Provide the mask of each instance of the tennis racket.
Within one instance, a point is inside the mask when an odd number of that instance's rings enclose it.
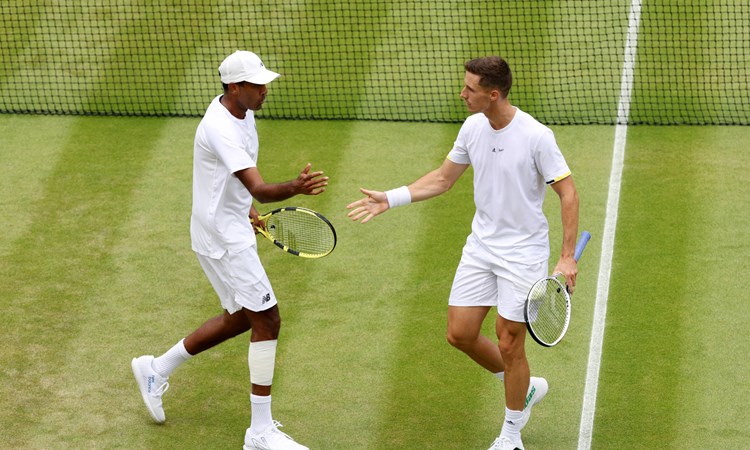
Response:
[[[298,207],[283,207],[270,212],[257,218],[263,223],[264,227],[254,227],[257,231],[283,250],[291,254],[305,258],[318,258],[328,255],[334,250],[337,240],[335,229],[328,219],[321,214],[309,209]]]
[[[541,345],[547,347],[552,347],[561,341],[567,331],[571,315],[571,307],[570,294],[564,278],[559,273],[539,280],[532,285],[526,300],[524,314],[528,331],[534,340]],[[574,259],[578,261],[591,237],[589,231],[583,231],[577,243],[574,254]]]

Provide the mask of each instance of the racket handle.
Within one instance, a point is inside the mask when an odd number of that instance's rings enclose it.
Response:
[[[579,260],[587,244],[591,237],[591,234],[587,231],[583,231],[580,236],[574,252],[574,258],[577,262]]]

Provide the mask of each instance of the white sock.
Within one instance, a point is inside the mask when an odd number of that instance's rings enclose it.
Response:
[[[165,378],[169,377],[174,370],[180,365],[192,357],[185,348],[183,340],[181,340],[165,353],[157,358],[153,360],[152,368],[156,373]]]
[[[494,372],[494,376],[495,376],[502,382],[504,382],[504,371],[501,372],[495,373]]]
[[[506,407],[505,410],[505,418],[501,433],[501,436],[505,436],[509,438],[514,441],[518,441],[521,439],[520,430],[520,422],[523,416],[523,412],[519,411],[511,410]]]
[[[259,396],[252,394],[250,395],[251,402],[251,421],[250,432],[253,434],[259,434],[272,424],[271,403],[271,396]]]

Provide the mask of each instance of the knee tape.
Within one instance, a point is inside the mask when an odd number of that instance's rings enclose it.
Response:
[[[250,372],[251,383],[262,386],[270,386],[273,380],[277,340],[270,340],[266,341],[251,342],[249,348],[248,360]]]

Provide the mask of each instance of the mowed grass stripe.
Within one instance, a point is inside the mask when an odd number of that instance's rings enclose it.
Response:
[[[670,166],[669,174],[661,176],[657,186],[650,184],[657,198],[670,200],[666,207],[645,210],[655,223],[641,229],[644,234],[654,227],[665,238],[656,244],[659,251],[641,252],[649,266],[649,276],[637,304],[656,304],[671,311],[666,314],[655,314],[637,338],[645,337],[649,341],[640,351],[646,354],[645,373],[634,377],[639,389],[630,408],[634,416],[626,415],[639,430],[630,439],[663,444],[668,441],[672,448],[697,447],[746,448],[750,443],[750,437],[741,404],[730,398],[747,398],[749,390],[743,380],[749,364],[741,357],[749,348],[746,339],[735,340],[737,330],[747,329],[750,319],[737,275],[747,271],[748,235],[750,216],[744,208],[736,208],[750,197],[746,183],[740,181],[750,166],[741,144],[749,135],[744,128],[719,128],[691,127],[678,130],[650,128],[636,135],[642,152],[654,155],[640,160]],[[638,170],[638,176],[657,174]],[[638,406],[649,413],[636,414]],[[649,398],[653,398],[653,404],[643,405]],[[637,381],[648,376],[648,383]],[[669,287],[678,282],[678,288]],[[669,370],[660,369],[669,364]]]
[[[748,365],[733,357],[739,348],[726,345],[734,332],[716,325],[722,318],[722,305],[735,304],[732,292],[739,293],[738,287],[723,284],[727,271],[735,271],[747,252],[747,241],[734,239],[747,234],[748,213],[722,209],[747,196],[747,187],[738,182],[732,189],[731,174],[744,174],[749,164],[736,143],[743,139],[736,131],[747,132],[739,128],[716,130],[698,127],[674,129],[640,128],[631,129],[618,236],[608,323],[594,441],[611,443],[615,435],[620,447],[651,445],[728,447],[739,448],[748,442],[748,432],[740,413],[719,393]],[[735,307],[731,320],[736,325],[750,322],[744,309]],[[716,411],[721,411],[722,427],[702,424],[715,422]],[[714,245],[721,247],[720,257],[709,249]],[[708,387],[708,378],[716,380],[717,387]]]
[[[319,401],[328,408],[314,417],[308,415],[304,421],[314,420],[319,431],[336,422],[337,433],[316,433],[310,444],[311,448],[347,449],[352,448],[386,448],[380,431],[384,423],[390,423],[388,408],[391,372],[401,350],[398,345],[398,330],[411,319],[402,311],[409,300],[401,287],[408,282],[411,265],[409,259],[416,246],[421,223],[421,217],[402,218],[392,212],[363,225],[346,218],[346,204],[363,197],[358,188],[386,189],[405,182],[433,164],[421,151],[425,144],[418,144],[414,138],[425,125],[418,124],[369,123],[355,122],[350,129],[349,140],[337,182],[329,192],[336,202],[331,215],[336,221],[340,239],[339,246],[330,258],[330,266],[317,273],[321,283],[311,284],[324,288],[329,297],[314,304],[311,308],[324,308],[323,322],[312,321],[312,325],[330,323],[320,329],[320,341],[330,343],[329,358],[309,362],[319,364],[331,373],[321,380],[325,388]],[[321,354],[320,343],[307,342],[313,354]]]
[[[26,418],[33,415],[33,404],[26,404],[26,400],[33,398],[40,392],[36,389],[37,371],[32,361],[23,355],[35,356],[45,350],[35,343],[36,339],[35,333],[44,331],[44,327],[35,324],[38,319],[33,310],[27,310],[27,305],[36,299],[24,300],[23,292],[32,281],[22,278],[29,270],[22,265],[27,258],[27,251],[37,245],[32,242],[34,230],[41,226],[38,222],[40,218],[51,213],[45,200],[47,183],[55,169],[61,150],[50,142],[65,141],[70,131],[70,121],[58,118],[40,117],[3,116],[0,121],[3,125],[1,161],[3,172],[0,183],[2,193],[0,223],[3,231],[0,240],[0,314],[3,318],[3,325],[0,329],[0,338],[5,343],[0,351],[0,393],[6,400],[6,407],[0,411],[0,423],[4,431],[1,441],[7,444],[24,442],[17,437],[23,432],[14,425],[16,418]],[[43,143],[38,150],[29,141],[29,136],[35,136],[34,142]],[[23,398],[16,404],[17,389],[21,389]],[[27,384],[23,381],[29,374],[32,381]],[[46,161],[48,166],[39,162]]]
[[[370,244],[368,230],[347,219],[345,205],[359,198],[359,182],[370,173],[384,173],[386,160],[377,155],[388,144],[383,142],[383,136],[392,135],[397,126],[385,124],[338,121],[308,122],[272,121],[273,130],[268,128],[263,168],[283,178],[293,174],[307,162],[312,162],[315,170],[323,170],[330,178],[327,192],[315,197],[298,197],[273,205],[263,205],[264,210],[287,204],[310,207],[324,214],[336,227],[338,239],[337,247],[331,255],[318,260],[303,260],[281,252],[269,243],[261,240],[259,249],[280,302],[283,320],[278,369],[274,384],[274,415],[296,439],[312,448],[367,448],[373,433],[373,420],[383,386],[380,375],[381,364],[391,350],[389,328],[396,312],[387,310],[382,298],[382,285],[381,254]],[[330,431],[335,422],[335,432]]]
[[[5,300],[3,334],[8,345],[3,353],[3,367],[10,368],[6,374],[8,382],[3,384],[8,405],[3,414],[3,422],[14,423],[7,431],[8,445],[21,447],[32,438],[54,437],[58,427],[70,425],[63,420],[72,418],[74,411],[58,412],[56,404],[80,397],[76,387],[91,374],[83,370],[76,372],[74,384],[61,383],[73,340],[77,338],[90,310],[95,310],[99,299],[93,295],[95,286],[114,269],[110,251],[119,236],[122,211],[129,203],[132,191],[149,157],[150,141],[159,130],[158,123],[141,119],[142,133],[134,137],[120,121],[87,118],[70,120],[71,132],[46,183],[43,196],[34,206],[33,222],[24,235],[15,240],[3,266],[2,278],[8,281],[0,284],[0,297]],[[66,416],[56,426],[46,428],[44,424],[53,412]],[[97,344],[96,337],[91,336],[91,345]]]
[[[688,283],[689,301],[683,314],[688,329],[701,331],[687,333],[685,346],[691,356],[680,360],[679,430],[672,438],[675,448],[686,448],[699,441],[704,447],[727,448],[750,448],[750,428],[747,423],[746,399],[750,399],[750,387],[745,378],[750,367],[746,355],[750,354],[750,340],[746,338],[746,330],[750,329],[750,310],[747,306],[745,274],[750,273],[750,214],[746,206],[750,198],[750,186],[747,182],[750,165],[745,143],[750,139],[750,129],[746,127],[695,127],[687,135],[671,137],[681,146],[693,148],[691,159],[699,169],[691,182],[695,187],[691,205],[691,219],[688,223],[688,240],[692,245],[691,256],[687,265],[689,274],[695,274]]]
[[[2,235],[0,242],[0,256],[12,250],[14,241],[24,235],[33,222],[35,210],[34,204],[42,199],[44,192],[44,186],[55,166],[61,150],[56,144],[68,140],[70,120],[59,117],[25,116],[5,115],[0,117],[0,190],[3,194],[0,200],[0,228]],[[0,266],[5,259],[0,257]]]
[[[472,169],[468,170],[450,192],[432,200],[389,212],[400,220],[411,220],[411,216],[419,216],[420,225],[415,248],[402,260],[396,261],[409,276],[399,287],[400,310],[404,317],[397,330],[396,350],[388,375],[388,391],[384,393],[379,449],[400,448],[429,448],[456,449],[486,446],[495,432],[493,426],[501,420],[497,415],[501,391],[500,384],[460,352],[449,345],[445,339],[448,295],[465,240],[469,232],[474,209],[472,193]],[[441,125],[426,129],[413,140],[420,143],[419,151],[425,155],[426,168],[393,185],[406,184],[442,164],[456,137],[459,125]],[[472,411],[466,415],[459,411]]]
[[[130,370],[130,359],[141,354],[162,351],[205,317],[199,302],[204,286],[195,262],[186,237],[189,223],[191,147],[195,119],[148,119],[142,123],[109,118],[133,135],[150,134],[149,127],[156,131],[151,142],[134,142],[151,155],[133,186],[129,202],[121,204],[118,218],[110,225],[118,229],[116,239],[108,250],[111,265],[99,268],[99,273],[92,277],[88,302],[79,314],[79,333],[71,337],[59,383],[75,394],[60,399],[51,406],[43,421],[44,428],[57,430],[54,436],[39,433],[33,440],[40,448],[54,445],[53,438],[67,446],[84,447],[163,448],[165,439],[174,439],[175,429],[170,426],[181,421],[173,415],[168,426],[159,428],[153,425],[142,403]],[[196,398],[180,394],[185,390],[192,393],[190,382],[173,385],[166,407],[173,414],[180,400]],[[191,409],[201,411],[206,403],[195,401],[202,406]],[[219,427],[212,432],[220,439]],[[201,430],[197,419],[194,429]],[[82,372],[87,382],[81,383]]]

